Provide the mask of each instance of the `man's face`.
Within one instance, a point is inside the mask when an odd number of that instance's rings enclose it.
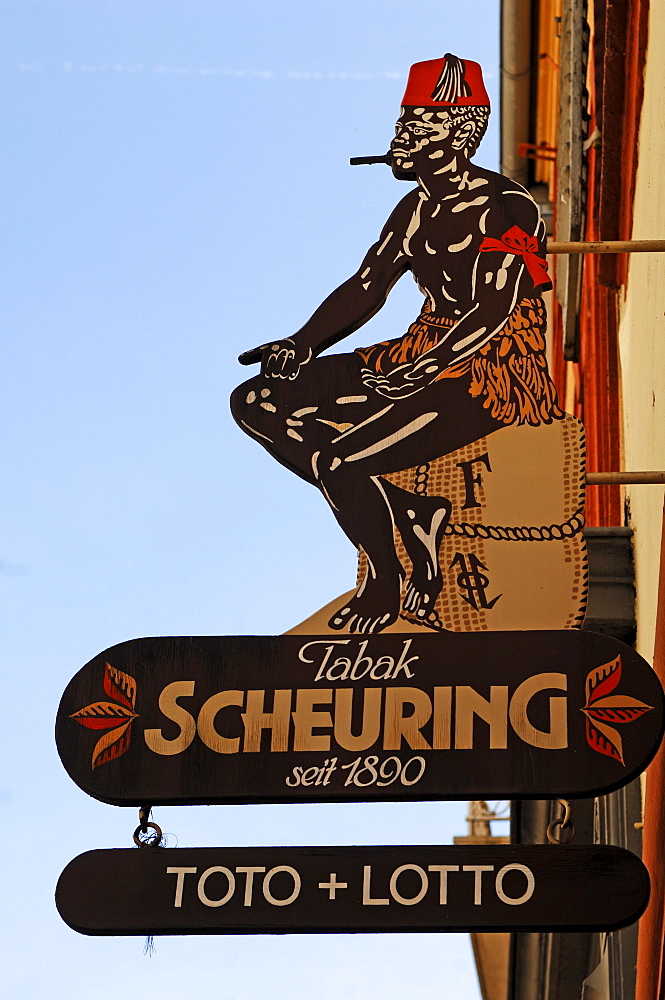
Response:
[[[454,137],[454,131],[452,119],[446,111],[439,111],[422,107],[404,108],[395,128],[396,135],[391,144],[393,168],[396,175],[411,173],[428,161],[433,163],[452,152],[451,142]]]

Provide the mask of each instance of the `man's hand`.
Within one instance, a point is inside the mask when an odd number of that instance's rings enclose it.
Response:
[[[302,349],[292,337],[267,345],[263,353],[262,362],[262,374],[266,377],[294,380],[298,375],[301,367],[309,362],[312,357],[312,348]]]
[[[399,366],[387,374],[378,373],[366,368],[361,369],[361,376],[364,384],[386,398],[395,399],[402,399],[410,396],[433,383],[445,369],[445,365],[439,361],[431,354],[422,357],[415,362]]]

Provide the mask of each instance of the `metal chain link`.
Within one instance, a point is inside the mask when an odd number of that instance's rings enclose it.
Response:
[[[139,817],[140,829],[143,834],[147,833],[148,827],[148,823],[152,807],[149,805],[144,805],[139,808]]]
[[[161,828],[155,822],[148,822],[152,807],[149,805],[139,807],[139,824],[135,830],[133,836],[133,840],[137,847],[159,847],[162,842],[163,836]]]
[[[546,833],[548,841],[552,844],[560,846],[569,844],[575,838],[575,828],[571,821],[572,808],[569,802],[562,798],[556,799],[561,807],[562,815],[550,821],[548,825]]]

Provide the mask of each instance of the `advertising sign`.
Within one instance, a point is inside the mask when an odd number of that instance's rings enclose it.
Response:
[[[100,800],[119,805],[510,798],[587,797],[623,786],[643,770],[659,746],[663,725],[662,689],[654,672],[631,648],[607,636],[574,630],[561,631],[410,635],[147,638],[121,643],[96,656],[73,679],[62,698],[56,726],[57,747],[67,772],[82,789]]]
[[[613,930],[637,920],[649,900],[649,878],[640,860],[625,850],[606,846],[488,846],[462,847],[427,846],[143,849],[93,850],[74,859],[63,872],[56,888],[56,904],[63,919],[75,930],[91,935],[446,931],[495,930]]]

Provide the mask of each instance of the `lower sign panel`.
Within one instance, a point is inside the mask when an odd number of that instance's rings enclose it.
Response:
[[[56,888],[56,905],[64,921],[82,934],[99,935],[474,931],[479,930],[612,930],[635,922],[646,907],[649,896],[649,876],[639,858],[622,849],[608,846],[492,845],[463,847],[411,846],[356,847],[137,849],[95,850],[76,857],[64,870]]]

